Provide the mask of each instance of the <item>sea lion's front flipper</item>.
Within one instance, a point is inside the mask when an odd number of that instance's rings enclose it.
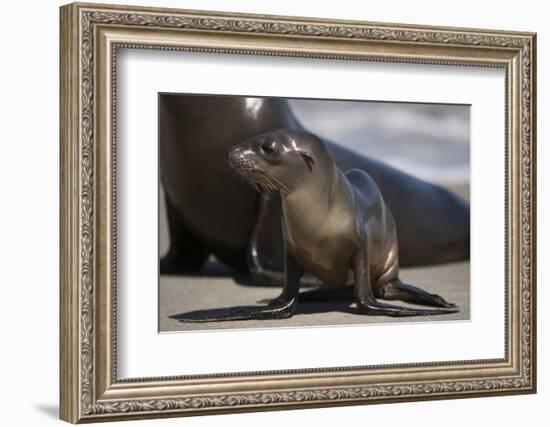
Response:
[[[284,302],[280,302],[274,300],[265,306],[243,306],[217,309],[199,310],[172,316],[170,317],[184,323],[201,323],[231,321],[254,320],[277,319],[282,319],[291,317],[295,310],[297,299]]]
[[[304,270],[290,253],[285,252],[285,273],[286,277],[285,284],[281,293],[278,297],[272,300],[266,306],[245,306],[210,310],[200,310],[172,316],[171,317],[182,322],[195,323],[249,320],[279,319],[291,317],[294,314],[298,300],[300,279],[304,272]]]
[[[367,255],[366,242],[363,246],[357,253],[354,258],[353,265],[355,282],[354,287],[356,304],[358,309],[361,314],[372,315],[379,315],[395,317],[426,316],[448,314],[454,313],[460,310],[456,307],[427,309],[420,309],[409,307],[396,306],[379,302],[375,299],[371,284],[369,267]]]
[[[280,196],[276,194],[261,193],[258,198],[258,203],[255,222],[247,251],[247,262],[250,274],[256,283],[263,285],[281,286],[285,283],[284,264],[284,246],[282,238],[281,217],[282,210]]]
[[[283,286],[285,282],[284,261],[284,248],[281,218],[282,213],[281,198],[278,193],[261,193],[258,198],[258,203],[254,227],[251,235],[247,251],[247,262],[250,274],[256,284],[260,285],[275,286]],[[300,280],[300,285],[305,286],[318,286],[322,284],[320,280],[313,276],[305,273]]]

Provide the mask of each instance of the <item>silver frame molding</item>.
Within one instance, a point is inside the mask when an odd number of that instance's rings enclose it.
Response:
[[[403,25],[275,16],[253,15],[76,3],[61,7],[60,66],[61,210],[60,225],[60,349],[61,419],[74,423],[81,422],[297,408],[528,393],[536,392],[536,234],[535,105],[536,35],[532,33]],[[329,59],[501,67],[506,71],[506,129],[505,220],[506,294],[505,355],[504,359],[283,371],[163,378],[116,379],[116,108],[116,51],[120,47],[306,57]]]

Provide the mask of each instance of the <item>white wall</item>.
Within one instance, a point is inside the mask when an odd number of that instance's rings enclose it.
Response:
[[[2,348],[0,352],[0,387],[3,425],[45,426],[57,423],[58,379],[58,88],[58,7],[61,3],[57,0],[6,2],[2,5],[2,55],[0,87],[0,201],[0,263]],[[535,395],[293,411],[259,413],[171,420],[131,422],[123,425],[165,425],[212,426],[220,424],[246,426],[291,424],[332,425],[355,422],[368,426],[393,425],[403,421],[410,426],[474,426],[488,421],[498,426],[547,424],[550,379],[548,368],[550,338],[546,335],[550,317],[545,306],[550,299],[546,285],[550,271],[545,260],[550,254],[549,242],[542,237],[549,235],[550,194],[545,190],[550,178],[549,168],[541,167],[550,161],[550,153],[547,144],[549,128],[541,118],[549,116],[548,84],[544,77],[550,75],[550,31],[543,3],[532,0],[487,2],[464,0],[459,2],[413,1],[362,2],[355,0],[341,0],[323,3],[292,0],[252,1],[234,0],[133,1],[134,4],[189,8],[425,24],[538,31],[538,63],[539,171],[538,178],[539,198],[538,208],[539,280],[539,394]]]

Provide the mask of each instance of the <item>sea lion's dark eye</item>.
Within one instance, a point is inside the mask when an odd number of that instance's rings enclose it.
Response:
[[[274,154],[276,147],[276,141],[274,140],[267,140],[261,143],[261,149],[266,155],[270,155]]]

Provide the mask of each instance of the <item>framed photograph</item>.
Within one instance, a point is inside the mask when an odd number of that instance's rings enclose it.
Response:
[[[60,134],[61,138],[60,334],[61,418],[72,423],[128,419],[529,393],[536,392],[536,237],[535,126],[536,38],[534,33],[406,25],[74,3],[61,8]]]

